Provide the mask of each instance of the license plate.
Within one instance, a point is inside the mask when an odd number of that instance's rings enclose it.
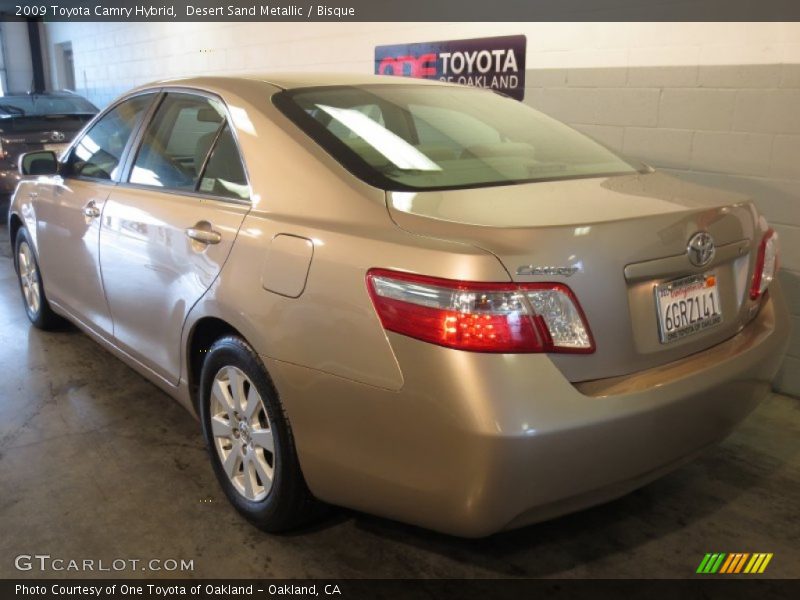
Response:
[[[669,343],[722,323],[722,316],[716,275],[712,272],[690,276],[664,283],[656,286],[655,293],[659,322],[660,343]]]
[[[69,147],[69,144],[63,143],[65,144],[44,144],[44,149],[47,150],[52,151],[58,155],[59,155],[65,150]]]

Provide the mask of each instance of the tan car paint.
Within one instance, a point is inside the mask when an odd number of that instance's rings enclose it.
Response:
[[[188,313],[218,275],[230,252],[242,221],[249,209],[248,205],[204,199],[197,196],[168,193],[138,186],[117,186],[111,193],[103,206],[100,245],[102,252],[103,281],[110,310],[113,316],[115,342],[122,349],[176,386],[181,373],[181,332]],[[186,229],[195,227],[220,233],[221,242],[212,244],[202,244],[187,238]]]
[[[99,265],[98,245],[100,232],[100,221],[96,218],[87,217],[84,211],[88,209],[100,210],[114,187],[110,184],[73,180],[66,181],[59,177],[55,177],[52,185],[33,185],[36,195],[34,204],[37,226],[38,254],[41,271],[48,273],[47,292],[52,302],[72,307],[72,315],[101,335],[111,336],[113,331],[111,317],[105,298]]]
[[[96,339],[193,411],[195,376],[188,367],[203,349],[192,346],[194,331],[215,318],[236,329],[261,356],[276,385],[294,431],[301,467],[311,490],[321,499],[455,534],[480,536],[610,499],[652,479],[723,436],[766,395],[788,338],[786,309],[776,282],[753,323],[736,333],[752,316],[735,277],[752,275],[752,249],[763,231],[751,205],[731,196],[705,200],[701,192],[649,175],[494,188],[465,193],[472,208],[454,220],[455,191],[420,199],[420,215],[397,209],[397,199],[355,178],[268,102],[281,86],[376,82],[372,77],[283,75],[272,78],[198,78],[155,85],[219,95],[226,103],[253,189],[251,206],[174,196],[121,183],[114,188],[108,241],[116,245],[102,260],[121,260],[125,251],[140,258],[128,285],[122,265],[111,265],[106,284],[112,315],[119,299],[128,337],[120,340],[80,322]],[[567,264],[572,253],[581,255],[584,271],[569,278],[527,278],[565,281],[579,296],[599,344],[596,355],[488,354],[454,351],[383,331],[366,290],[367,269],[380,267],[454,279],[495,282],[516,279],[515,264]],[[730,314],[731,326],[669,348],[655,348],[651,336],[655,315],[636,312],[654,283],[670,270],[688,236],[701,226],[711,228],[716,237],[750,251],[743,258],[721,252],[716,268],[727,270],[722,295],[742,307]],[[285,283],[272,292],[262,279],[276,235],[306,238],[314,246],[303,292],[295,299]],[[230,249],[195,250],[179,230],[200,220],[216,225]],[[28,193],[56,178],[21,183],[12,203],[12,216],[35,228],[38,204]],[[480,206],[488,197],[501,204],[508,193],[517,228],[504,217],[492,216]],[[565,211],[529,211],[522,198],[542,191]],[[74,318],[85,311],[82,298],[60,297],[53,308]],[[651,266],[653,280],[624,279],[629,265],[665,260]],[[75,265],[56,256],[41,265],[45,282],[55,269],[74,274]],[[595,211],[595,221],[580,221],[580,213],[598,205],[594,191],[614,209]],[[123,224],[134,229],[147,225],[147,235],[139,238],[124,232]],[[149,302],[157,304],[164,332],[156,329]],[[617,311],[605,329],[603,307]],[[569,383],[614,376],[610,383]],[[74,240],[84,244],[85,228],[76,227]],[[40,257],[44,251],[40,231],[36,244]],[[629,301],[635,318],[647,323],[632,325]],[[701,370],[687,366],[701,360]],[[615,344],[624,349],[614,358]]]
[[[283,234],[272,237],[264,259],[264,265],[261,272],[261,282],[264,289],[271,292],[292,298],[297,298],[302,294],[305,288],[314,252],[314,242],[307,238]]]
[[[779,294],[773,294],[755,322],[738,336],[684,361],[614,380],[610,386],[568,383],[547,355],[486,355],[453,351],[394,334],[389,336],[406,379],[401,393],[389,392],[315,370],[265,357],[266,365],[291,412],[292,425],[304,434],[297,439],[303,470],[313,493],[323,500],[457,535],[477,537],[549,518],[616,498],[676,468],[705,447],[723,439],[768,393],[788,337],[785,304]],[[702,369],[691,368],[699,359]]]
[[[488,250],[499,259],[515,281],[560,281],[570,286],[579,298],[592,299],[582,303],[597,342],[597,351],[590,356],[554,355],[552,359],[572,382],[622,375],[645,369],[703,350],[730,337],[749,320],[754,305],[743,291],[755,266],[755,251],[767,227],[759,223],[753,205],[742,197],[688,183],[657,173],[466,190],[470,199],[462,222],[442,218],[441,208],[455,203],[461,191],[421,193],[409,205],[396,193],[389,194],[392,219],[404,230],[428,236],[456,240]],[[725,316],[722,324],[699,335],[690,336],[665,346],[659,342],[657,329],[653,329],[653,286],[681,274],[717,272]],[[719,251],[710,264],[697,268],[689,262],[685,245],[692,234],[703,229],[711,233],[720,248],[734,243],[736,252]],[[520,275],[517,268],[528,265],[574,267],[577,271],[572,276]],[[503,215],[508,207],[517,220],[509,220],[479,209],[478,197]],[[647,271],[647,281],[626,281],[625,272]],[[606,215],[595,210],[596,197],[608,201],[612,207]],[[625,199],[631,204],[629,218],[620,211]],[[585,210],[599,220],[577,220]],[[553,191],[563,184],[564,198],[558,199]],[[665,206],[664,212],[654,212],[656,206]]]

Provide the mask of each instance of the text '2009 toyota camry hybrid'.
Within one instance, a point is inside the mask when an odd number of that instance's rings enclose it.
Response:
[[[67,318],[178,400],[200,419],[214,470],[227,497],[244,516],[269,532],[288,529],[310,518],[318,502],[346,506],[448,533],[474,537],[520,526],[619,497],[675,468],[728,433],[767,395],[787,342],[788,313],[777,282],[778,238],[748,199],[674,179],[626,159],[520,102],[487,90],[372,76],[279,75],[185,79],[154,84],[128,93],[95,118],[60,157],[43,150],[21,156],[22,179],[12,200],[8,221],[27,316],[37,327],[50,328]]]

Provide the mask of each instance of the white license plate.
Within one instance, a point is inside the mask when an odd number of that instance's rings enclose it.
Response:
[[[659,321],[659,330],[661,343],[669,343],[722,323],[722,315],[716,274],[711,272],[686,277],[661,284],[655,287],[655,295]]]
[[[46,150],[53,151],[56,155],[60,155],[62,152],[68,148],[69,144],[66,143],[62,144],[44,144],[44,149]]]

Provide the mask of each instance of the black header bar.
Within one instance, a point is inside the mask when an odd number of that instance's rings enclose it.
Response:
[[[535,580],[531,579],[467,580],[367,580],[338,579],[318,580],[118,580],[111,579],[77,580],[72,579],[0,580],[0,595],[3,599],[76,600],[95,598],[110,600],[158,598],[164,600],[203,600],[217,598],[232,600],[265,600],[273,598],[349,600],[368,599],[372,600],[439,599],[478,600],[533,599],[560,600],[583,598],[594,600],[612,600],[646,598],[650,600],[706,600],[719,598],[724,600],[797,598],[800,591],[800,580],[777,580],[743,577],[726,579],[711,576],[685,580]]]
[[[800,3],[796,0],[455,0],[331,0],[323,4],[315,0],[7,0],[0,0],[0,20],[33,19],[48,21],[117,22],[122,21],[198,22],[205,21],[285,21],[289,22],[318,21],[336,22],[359,21],[405,22],[598,21],[800,21]]]

